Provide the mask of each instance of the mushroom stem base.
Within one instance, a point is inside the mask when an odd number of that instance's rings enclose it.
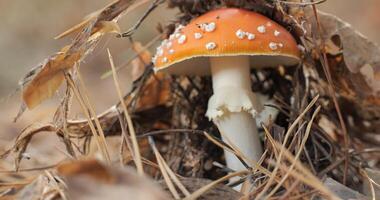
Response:
[[[223,116],[216,119],[214,121],[222,135],[222,139],[227,143],[238,149],[241,153],[249,159],[257,162],[260,158],[262,154],[262,149],[259,136],[257,132],[257,128],[255,120],[252,115],[246,112],[226,112]],[[245,169],[244,165],[241,162],[234,154],[226,150],[225,151],[225,156],[226,162],[228,167],[234,170],[241,170]]]

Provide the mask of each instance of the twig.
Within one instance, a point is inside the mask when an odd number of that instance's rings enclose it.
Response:
[[[285,138],[282,145],[283,145],[284,149],[283,147],[281,150],[274,169],[268,181],[268,182],[262,191],[258,194],[257,199],[260,199],[267,191],[272,184],[276,176],[276,174],[279,169],[282,157],[282,156],[284,153],[285,146],[289,137],[290,137],[290,133],[291,133],[298,123],[317,101],[319,97],[319,95],[313,98],[313,99],[310,103],[304,110],[297,118],[292,124],[289,128],[286,134],[285,133]]]
[[[291,154],[284,146],[277,142],[276,143],[276,148],[280,149],[284,154],[285,158],[289,160],[290,163],[295,163],[295,167],[297,168],[297,172],[293,171],[290,171],[288,167],[285,165],[279,165],[280,168],[285,171],[289,171],[293,177],[294,177],[313,188],[317,189],[325,195],[329,197],[328,199],[337,200],[339,199],[336,195],[329,190],[326,186],[321,183],[319,179],[310,172],[306,167],[302,165],[302,163],[295,159]]]
[[[360,172],[369,180],[367,180],[369,183],[371,194],[372,200],[376,200],[376,196],[375,189],[373,183],[377,184],[376,183],[376,182],[371,179],[367,172],[365,170],[361,169]]]
[[[109,154],[108,147],[106,141],[104,132],[99,120],[97,117],[97,115],[92,103],[91,102],[88,95],[88,91],[87,88],[86,88],[81,74],[79,68],[77,68],[77,76],[80,84],[79,87],[81,87],[83,92],[84,93],[83,98],[90,114],[91,115],[93,116],[96,127],[102,141],[103,146],[106,153],[109,164],[111,163],[111,160]]]
[[[82,110],[86,117],[92,133],[96,140],[96,143],[104,158],[108,163],[111,163],[109,155],[107,150],[103,143],[104,141],[100,138],[92,121],[92,118],[90,113],[88,109],[87,108],[82,96],[81,95],[72,78],[70,74],[66,73],[65,72],[65,77],[67,81],[68,85],[73,91],[79,103]],[[94,116],[95,119],[98,116]]]
[[[120,66],[116,67],[117,72],[118,71],[124,67],[128,66],[128,65],[142,53],[154,44],[155,44],[155,42],[159,40],[161,36],[159,35],[158,35],[151,40],[145,45],[144,45],[140,51],[135,51],[135,52],[130,59],[121,64]],[[101,75],[101,79],[105,79],[112,75],[112,70],[110,70]]]
[[[333,81],[331,76],[330,69],[326,53],[323,49],[321,53],[318,48],[317,51],[323,55],[323,60],[321,56],[321,61],[328,83],[328,88],[336,110],[339,119],[343,134],[344,140],[345,150],[344,148],[345,156],[344,168],[343,179],[343,184],[346,184],[348,167],[349,157],[348,153],[350,140],[349,142],[347,129],[345,124],[339,104],[335,95],[336,94],[335,90],[333,86]],[[321,39],[322,44],[324,47],[325,42],[323,38],[322,29],[318,14],[317,15],[317,10],[315,5],[312,5],[314,15],[317,23],[318,33]]]
[[[156,157],[158,163],[159,162],[160,162],[164,168],[164,169],[161,170],[165,170],[169,176],[174,182],[181,191],[186,197],[190,196],[190,193],[181,182],[177,177],[176,175],[170,168],[164,159],[159,152],[152,137],[148,137],[148,138],[150,145],[151,145]]]
[[[162,3],[166,1],[163,0],[155,0],[150,6],[148,9],[143,15],[137,22],[137,23],[126,32],[121,34],[119,37],[128,37],[134,34],[134,33],[139,27],[142,23],[149,15],[152,11]]]
[[[312,125],[315,118],[319,112],[321,108],[320,105],[314,112],[310,121],[307,126],[305,136],[303,136],[302,142],[297,153],[296,154],[294,158],[294,160],[298,160],[302,152],[303,148],[304,148],[309,135],[311,131]],[[282,185],[288,177],[295,166],[295,162],[293,162],[289,169],[286,173],[282,178],[281,180],[276,186],[267,196],[267,198],[270,198],[271,196],[275,194],[275,193]]]
[[[152,138],[153,137],[148,137],[148,140],[152,148],[157,160],[157,162],[159,166],[161,173],[163,176],[165,182],[168,187],[169,191],[171,192],[175,199],[180,199],[180,197],[177,191],[174,186],[174,185],[169,176],[159,156],[159,153],[156,147]]]
[[[120,86],[113,59],[109,49],[107,49],[108,54],[110,63],[112,70],[114,79],[114,83],[119,97],[120,103],[122,107],[128,125],[128,129],[131,136],[132,144],[134,151],[134,155],[136,159],[134,160],[137,168],[138,173],[143,176],[144,172],[141,157],[141,156],[138,144],[136,137],[136,135],[131,118],[129,115],[123,96],[121,92]]]

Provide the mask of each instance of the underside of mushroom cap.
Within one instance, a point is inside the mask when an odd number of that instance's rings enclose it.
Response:
[[[298,63],[300,55],[296,42],[290,33],[284,28],[270,19],[257,13],[241,9],[233,8],[224,8],[209,12],[195,19],[185,26],[179,26],[174,33],[157,48],[157,52],[153,60],[155,67],[155,71],[164,71],[173,74],[200,75],[206,75],[210,74],[210,64],[207,58],[211,57],[249,55],[250,56],[251,66],[256,68],[265,67],[272,67],[280,65],[294,65]]]

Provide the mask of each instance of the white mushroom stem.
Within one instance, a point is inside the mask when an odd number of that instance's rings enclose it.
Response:
[[[256,103],[256,98],[251,89],[249,57],[247,56],[227,56],[225,57],[211,57],[210,60],[214,95],[210,98],[208,108],[207,115],[217,126],[222,135],[222,139],[227,143],[230,143],[241,151],[243,155],[252,160],[257,161],[259,160],[262,154],[262,149],[254,116],[256,115],[258,109]],[[240,160],[233,154],[227,151],[225,151],[226,162],[228,167],[234,170],[241,170],[245,169]]]

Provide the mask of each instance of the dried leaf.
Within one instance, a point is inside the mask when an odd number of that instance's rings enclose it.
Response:
[[[170,100],[170,81],[168,76],[159,72],[158,74],[150,76],[142,88],[139,96],[136,103],[136,111],[141,111],[145,110],[161,105],[167,104]],[[151,62],[151,54],[148,49],[144,47],[138,42],[132,42],[132,48],[137,54],[136,58],[131,61],[131,66],[129,67],[127,72],[129,76],[128,83],[124,83],[127,85],[131,85],[143,75],[147,65]],[[126,102],[130,102],[134,98],[131,95]]]
[[[84,59],[85,56],[93,50],[102,35],[109,33],[119,33],[120,29],[116,22],[118,18],[135,0],[118,0],[107,7],[97,14],[97,16],[90,17],[89,21],[77,26],[80,28],[85,27],[77,36],[71,45],[65,47],[58,53],[48,58],[46,62],[34,69],[22,80],[23,92],[23,99],[28,108],[31,109],[35,107],[45,100],[51,97],[63,82],[64,78],[63,72],[73,67],[77,63]]]
[[[41,65],[41,70],[35,75],[31,81],[24,85],[23,90],[23,99],[29,109],[31,109],[38,105],[44,100],[53,96],[56,91],[62,83],[64,79],[64,71],[74,66],[75,62],[77,62],[81,56],[83,52],[78,52],[74,54],[68,55],[67,54],[68,47],[64,47],[60,52],[48,59],[45,63]]]
[[[142,89],[142,93],[139,97],[137,101],[136,107],[137,111],[140,111],[149,109],[158,106],[167,104],[170,100],[171,96],[170,85],[170,80],[168,76],[164,74],[160,73],[159,73],[154,76],[152,76],[148,79],[146,83]]]
[[[360,33],[355,30],[347,23],[335,16],[325,13],[319,11],[318,13],[323,32],[324,33],[323,38],[325,41],[334,43],[339,49],[342,49],[345,64],[349,72],[343,78],[347,80],[349,87],[358,94],[359,98],[364,98],[373,103],[380,105],[380,48],[374,43],[370,41]],[[334,55],[337,53],[335,47],[330,54]],[[310,12],[305,15],[314,18],[314,15]],[[314,31],[318,28],[315,22],[313,26]],[[310,21],[316,22],[312,18]],[[327,46],[331,46],[331,44]]]
[[[131,64],[132,66],[132,73],[131,71],[133,81],[134,81],[141,77],[145,70],[147,65],[151,62],[152,55],[151,54],[148,50],[149,49],[144,48],[140,42],[134,42],[132,45],[132,49],[138,54],[136,58],[132,60]]]
[[[15,199],[24,200],[33,200],[44,199],[48,197],[50,192],[51,197],[57,194],[56,190],[51,182],[51,181],[48,176],[43,175],[39,175],[34,181],[25,187],[19,192],[17,194]]]
[[[121,169],[113,167],[107,167],[94,160],[86,160],[82,161],[79,161],[63,164],[57,168],[59,173],[65,178],[69,195],[72,199],[85,200],[90,199],[94,200],[107,199],[146,200],[144,199],[160,200],[169,199],[167,195],[150,180],[144,177],[135,175],[135,172],[125,168]]]
[[[96,19],[96,18],[99,14],[100,13],[109,7],[117,2],[119,1],[117,1],[108,5],[101,9],[91,13],[85,17],[83,21],[75,25],[57,36],[53,39],[60,39],[65,37],[71,34],[76,33],[77,33],[89,24],[91,21],[92,20]],[[145,4],[151,0],[142,0],[132,5],[126,10],[124,14],[128,13],[128,12],[133,10]]]

